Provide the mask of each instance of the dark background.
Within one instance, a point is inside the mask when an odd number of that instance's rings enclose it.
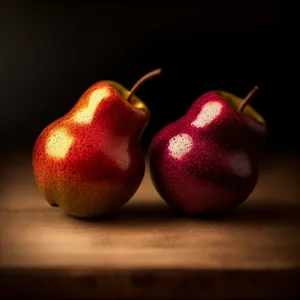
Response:
[[[265,151],[290,150],[299,151],[299,95],[298,88],[299,76],[298,19],[296,7],[289,1],[178,1],[82,1],[1,1],[0,5],[0,97],[1,101],[0,124],[2,149],[31,149],[36,138],[44,127],[68,111],[88,87],[97,81],[107,79],[115,80],[130,88],[138,78],[153,69],[160,67],[164,69],[164,76],[153,80],[143,86],[137,93],[148,105],[152,112],[152,119],[143,136],[142,143],[147,147],[155,133],[165,125],[181,116],[198,96],[211,89],[222,89],[244,97],[256,83],[261,86],[261,91],[253,100],[252,104],[266,119],[271,130]]]

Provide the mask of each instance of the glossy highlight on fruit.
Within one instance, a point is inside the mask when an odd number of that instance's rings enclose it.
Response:
[[[140,138],[149,121],[149,109],[139,98],[118,83],[111,81],[99,81],[86,90],[75,105],[69,112],[46,127],[36,140],[33,151],[32,161],[35,179],[38,188],[51,206],[58,206],[68,214],[76,217],[91,218],[115,211],[123,205],[134,195],[144,176],[145,164],[140,142]],[[159,74],[161,70],[149,73],[152,77]]]
[[[154,185],[161,196],[166,202],[176,209],[192,215],[212,215],[226,212],[244,202],[253,190],[258,179],[258,169],[257,162],[264,144],[267,132],[266,124],[262,116],[257,113],[252,107],[246,105],[250,98],[245,100],[223,91],[212,91],[202,95],[196,100],[185,115],[165,127],[154,137],[150,146],[149,154],[151,174]]]

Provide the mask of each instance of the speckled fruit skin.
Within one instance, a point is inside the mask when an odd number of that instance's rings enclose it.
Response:
[[[240,113],[231,105],[215,90],[202,95],[196,100],[185,115],[176,121],[168,125],[156,134],[150,145],[149,154],[149,161],[152,179],[157,191],[168,204],[178,210],[193,215],[203,216],[224,213],[245,201],[253,190],[258,179],[258,171],[257,160],[262,149],[267,132],[266,124],[255,121],[246,113]],[[220,114],[204,127],[198,128],[192,125],[199,115],[203,108],[209,102],[220,103],[222,107]],[[242,172],[237,167],[234,173],[228,158],[233,153],[244,153],[248,159],[245,163],[249,173]],[[188,149],[185,154],[180,157],[173,157],[169,148],[171,140],[175,137],[179,140],[187,135],[191,138],[188,146],[182,142],[177,144],[177,152],[184,152],[183,148]],[[257,126],[257,130],[249,126],[247,122],[253,120]]]
[[[123,205],[134,195],[144,176],[145,164],[142,150],[140,144],[140,136],[147,125],[149,116],[144,110],[136,108],[127,102],[116,89],[106,82],[100,81],[90,87],[80,98],[73,108],[65,115],[47,126],[38,137],[34,146],[32,159],[34,174],[37,186],[50,205],[59,207],[68,214],[76,217],[91,218],[115,211]],[[94,108],[94,112],[88,123],[86,115],[74,122],[74,116],[88,107],[88,102],[94,92],[105,89],[106,97]],[[70,141],[71,146],[66,146],[64,139]],[[51,146],[48,145],[52,135]],[[48,152],[56,154],[56,158]],[[64,156],[60,149],[64,149]],[[135,102],[138,98],[133,96]],[[98,101],[95,97],[93,101]]]

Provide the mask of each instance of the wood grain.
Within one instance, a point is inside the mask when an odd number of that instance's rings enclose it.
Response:
[[[65,295],[73,297],[94,298],[110,295],[117,297],[175,297],[191,298],[195,296],[212,297],[221,297],[225,295],[240,297],[247,295],[251,297],[272,296],[282,297],[299,295],[300,261],[300,213],[299,160],[291,157],[284,159],[280,156],[271,158],[262,165],[260,178],[257,187],[245,204],[227,217],[213,220],[203,220],[176,215],[160,198],[153,187],[147,170],[143,183],[134,197],[118,214],[95,221],[83,221],[64,215],[59,208],[50,207],[36,190],[29,160],[15,159],[5,170],[0,205],[0,277],[1,293],[12,295],[16,293],[53,297]]]

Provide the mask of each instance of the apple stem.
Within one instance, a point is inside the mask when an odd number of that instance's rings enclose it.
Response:
[[[248,94],[241,103],[238,109],[240,111],[238,112],[243,112],[243,111],[248,103],[254,96],[259,89],[258,85],[257,87],[256,85]]]
[[[148,73],[141,78],[135,83],[131,89],[129,94],[127,98],[127,101],[130,102],[130,100],[133,95],[140,86],[144,83],[150,79],[151,79],[160,75],[161,75],[162,71],[162,69],[157,69]]]

